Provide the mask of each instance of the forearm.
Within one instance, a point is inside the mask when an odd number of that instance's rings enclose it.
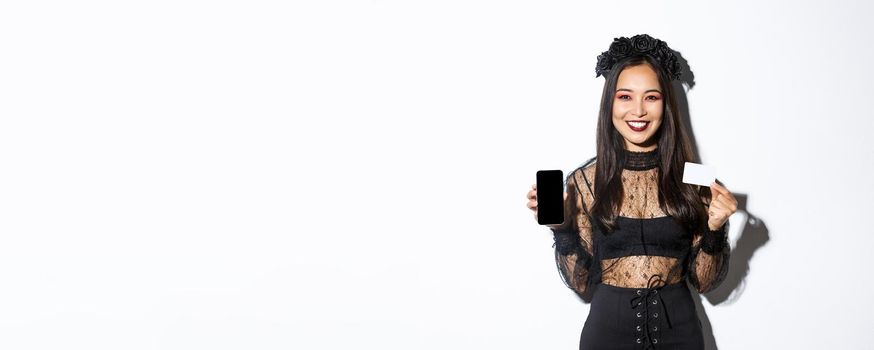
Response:
[[[555,247],[555,257],[557,266],[565,285],[581,295],[585,292],[588,278],[588,268],[591,261],[591,257],[587,250],[581,245],[577,234],[570,232],[554,231]]]
[[[700,293],[706,293],[718,287],[725,278],[727,274],[728,264],[730,257],[730,247],[727,240],[727,224],[716,230],[704,232],[699,245],[694,251],[694,255],[692,265],[692,280],[693,284]]]

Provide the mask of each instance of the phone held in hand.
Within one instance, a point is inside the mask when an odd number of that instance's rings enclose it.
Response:
[[[564,220],[564,195],[563,172],[560,170],[541,170],[537,172],[536,193],[538,224],[545,225],[562,224]]]

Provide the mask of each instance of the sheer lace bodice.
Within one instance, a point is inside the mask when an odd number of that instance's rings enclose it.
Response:
[[[727,223],[718,231],[690,232],[660,208],[658,197],[658,175],[659,169],[657,151],[647,152],[633,152],[625,151],[626,161],[621,173],[621,178],[624,194],[617,220],[618,230],[606,234],[591,222],[589,213],[594,201],[594,184],[596,164],[593,159],[569,174],[566,181],[566,190],[568,194],[565,224],[558,228],[554,228],[556,264],[563,280],[568,287],[582,295],[589,286],[599,283],[631,288],[647,288],[655,279],[667,284],[679,283],[686,279],[701,293],[712,290],[724,279],[730,252],[726,237]]]

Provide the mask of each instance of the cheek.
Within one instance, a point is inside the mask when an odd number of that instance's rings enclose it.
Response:
[[[615,124],[619,124],[624,123],[623,119],[626,113],[623,109],[619,108],[615,108],[614,107],[612,117],[613,115],[613,121]]]
[[[664,105],[662,104],[660,104],[653,107],[653,113],[654,113],[660,116],[663,116],[664,110]],[[661,119],[661,118],[662,117],[658,118]]]
[[[618,104],[614,104],[613,107],[613,113],[614,117],[621,118],[621,116],[625,114],[625,109]]]
[[[625,131],[624,130],[623,127],[625,124],[626,123],[619,118],[613,118],[613,124],[615,128],[621,132]]]

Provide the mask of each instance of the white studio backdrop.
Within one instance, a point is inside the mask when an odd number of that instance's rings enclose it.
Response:
[[[589,308],[562,284],[554,265],[550,232],[535,223],[524,198],[539,169],[572,170],[594,154],[595,119],[604,78],[595,78],[595,58],[617,37],[646,33],[665,41],[689,62],[696,84],[685,95],[698,150],[730,190],[744,199],[744,210],[731,217],[733,246],[739,253],[730,288],[700,299],[708,327],[718,349],[867,349],[873,316],[867,301],[874,297],[871,215],[874,113],[871,108],[874,50],[870,44],[872,5],[863,1],[701,3],[695,2],[299,1],[4,2],[0,7],[0,349],[478,349],[575,349]]]

